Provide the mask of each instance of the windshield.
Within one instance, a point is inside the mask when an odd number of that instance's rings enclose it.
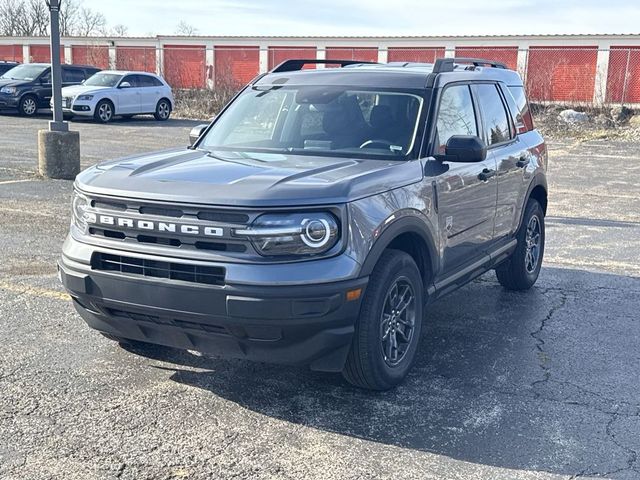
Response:
[[[46,70],[50,67],[47,66],[37,65],[20,65],[10,69],[1,77],[7,79],[20,80],[31,81],[35,79]]]
[[[111,73],[96,73],[84,82],[85,87],[86,86],[115,87],[118,83],[122,76],[123,75]]]
[[[414,93],[398,91],[352,89],[348,87],[322,86],[254,86],[242,93],[216,121],[198,147],[209,150],[257,151],[371,158],[383,158],[404,159],[412,151],[423,99]]]

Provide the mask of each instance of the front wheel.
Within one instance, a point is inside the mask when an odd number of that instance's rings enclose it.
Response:
[[[113,118],[115,113],[113,104],[107,100],[101,100],[96,106],[94,115],[94,119],[102,123],[109,123]]]
[[[156,110],[154,114],[154,118],[159,121],[165,121],[169,119],[171,112],[171,105],[169,101],[165,99],[161,99],[156,106]]]
[[[36,115],[38,110],[37,98],[32,95],[26,95],[20,100],[19,107],[19,113],[23,116],[32,117]]]
[[[370,390],[387,390],[401,383],[408,373],[413,363],[418,347],[420,337],[424,300],[423,282],[419,270],[411,256],[399,250],[386,250],[376,265],[365,293],[352,344],[343,372],[345,379],[354,385]]]
[[[526,205],[523,221],[516,236],[518,244],[510,258],[496,268],[496,275],[500,284],[508,290],[527,290],[535,284],[539,275],[543,259],[545,243],[545,234],[544,213],[539,202],[531,198]]]

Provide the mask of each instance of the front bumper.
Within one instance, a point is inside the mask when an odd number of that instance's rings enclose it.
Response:
[[[341,371],[350,346],[362,296],[355,300],[347,301],[347,291],[366,288],[368,277],[325,283],[298,285],[255,285],[227,283],[223,286],[198,284],[95,270],[89,265],[69,257],[67,253],[77,253],[78,242],[67,239],[59,265],[59,272],[62,283],[72,297],[75,308],[90,327],[109,334],[129,339],[251,360],[285,364],[308,365],[314,370],[327,371]],[[301,264],[290,264],[291,268],[308,268]],[[262,265],[254,265],[255,269],[261,269]]]
[[[14,109],[18,108],[19,104],[20,97],[8,94],[0,93],[0,109]]]

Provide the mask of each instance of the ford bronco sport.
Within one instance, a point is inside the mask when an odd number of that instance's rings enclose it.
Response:
[[[404,63],[372,64],[351,61],[289,60],[251,82],[207,125],[195,128],[193,146],[102,163],[84,171],[76,178],[72,222],[58,270],[79,314],[92,327],[118,342],[144,342],[267,362],[307,365],[313,370],[341,372],[350,383],[369,389],[390,389],[407,375],[418,348],[425,306],[492,268],[505,288],[522,291],[534,285],[541,267],[545,239],[544,218],[547,205],[546,148],[542,137],[534,128],[519,75],[494,61],[446,58],[431,64]],[[336,63],[340,68],[301,69],[304,64]]]

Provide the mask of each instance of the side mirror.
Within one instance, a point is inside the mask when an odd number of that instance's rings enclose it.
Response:
[[[189,134],[189,137],[190,145],[193,146],[205,130],[209,125],[207,124],[201,124],[192,128]]]
[[[122,82],[119,86],[118,88],[131,88],[131,84],[128,82]]]
[[[487,146],[483,140],[477,136],[471,135],[455,135],[448,139],[445,148],[445,155],[440,158],[445,161],[463,162],[467,163],[480,162],[486,159],[487,151]]]

